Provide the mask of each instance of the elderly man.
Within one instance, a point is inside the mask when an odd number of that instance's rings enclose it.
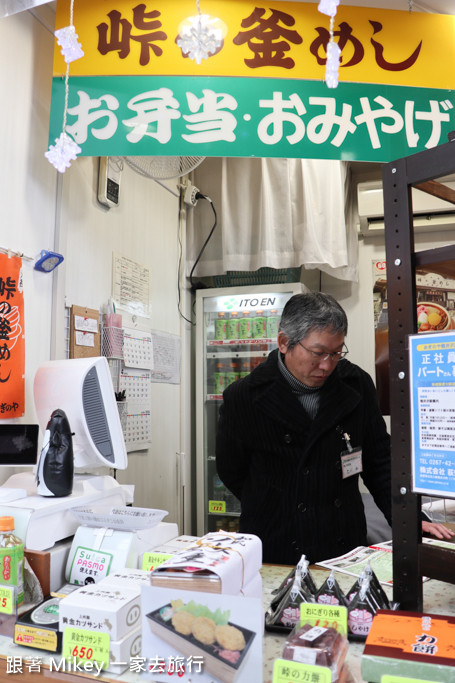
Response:
[[[284,307],[278,334],[278,349],[271,352],[266,360],[245,378],[231,385],[225,390],[220,411],[216,448],[217,470],[221,479],[241,502],[240,531],[256,534],[263,540],[263,562],[295,565],[303,553],[311,563],[343,554],[359,545],[367,545],[367,527],[358,478],[361,477],[387,521],[391,523],[391,490],[390,439],[378,405],[376,390],[371,377],[359,367],[345,358],[348,352],[345,342],[348,324],[345,312],[332,296],[321,293],[294,294]],[[424,530],[446,539],[452,535],[444,526],[424,522]]]

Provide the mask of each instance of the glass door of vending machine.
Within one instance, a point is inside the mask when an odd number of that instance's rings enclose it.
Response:
[[[224,389],[230,384],[249,374],[256,366],[264,361],[272,349],[276,348],[278,325],[284,305],[293,294],[308,290],[302,283],[282,284],[200,290],[196,291],[196,484],[197,506],[197,534],[202,535],[214,530],[237,531],[240,513],[240,501],[222,484],[216,470],[215,444],[219,410]]]

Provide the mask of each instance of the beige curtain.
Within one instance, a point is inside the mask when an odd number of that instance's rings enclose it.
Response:
[[[296,159],[208,158],[194,171],[193,182],[201,193],[209,197],[217,213],[217,226],[192,276],[211,276],[234,270],[254,271],[261,267],[288,268],[303,266],[308,269],[317,268],[337,278],[354,281],[358,280],[357,235],[352,219],[350,201],[350,174],[345,162],[336,161]],[[209,202],[200,199],[196,207],[188,209],[187,274],[188,276],[214,222],[214,216]]]

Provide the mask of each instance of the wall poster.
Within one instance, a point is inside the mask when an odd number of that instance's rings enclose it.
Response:
[[[418,269],[416,273],[416,283],[417,299],[416,303],[417,333],[438,332],[455,329],[455,279],[426,269]],[[382,415],[390,415],[389,390],[389,362],[387,285],[386,264],[385,260],[373,262],[373,295],[374,311],[376,383]]]
[[[22,261],[20,257],[6,254],[0,254],[0,392],[0,419],[7,419],[20,417],[24,414],[25,394],[24,382],[25,360],[24,315],[24,305],[22,271]]]
[[[454,439],[455,407],[455,331],[437,334],[415,335],[409,336],[409,353],[411,392],[412,466],[413,491],[417,493],[455,498],[455,443]]]

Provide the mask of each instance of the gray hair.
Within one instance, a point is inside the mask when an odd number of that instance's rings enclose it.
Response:
[[[288,349],[290,350],[313,331],[318,330],[328,330],[334,334],[347,334],[348,324],[346,313],[340,305],[331,295],[318,292],[296,294],[289,299],[284,307],[279,326],[279,332],[283,332],[288,338]]]

